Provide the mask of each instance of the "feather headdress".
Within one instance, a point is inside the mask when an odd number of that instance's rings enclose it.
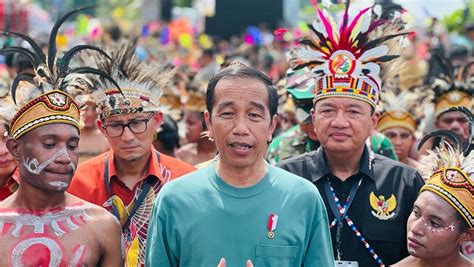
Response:
[[[58,62],[57,54],[56,39],[60,26],[72,15],[87,8],[82,8],[70,12],[63,16],[53,26],[50,36],[47,55],[45,55],[39,45],[30,37],[21,33],[6,31],[2,31],[2,34],[17,37],[25,41],[31,46],[32,50],[21,47],[7,47],[1,50],[1,53],[19,53],[26,56],[34,67],[34,74],[28,73],[20,73],[12,81],[10,95],[5,95],[2,100],[3,114],[10,123],[10,136],[15,139],[36,128],[43,125],[56,122],[71,124],[79,129],[79,105],[74,98],[84,92],[90,90],[92,83],[86,76],[86,74],[98,75],[107,79],[114,83],[113,79],[101,70],[85,67],[70,68],[69,64],[72,58],[79,52],[85,50],[94,50],[106,56],[105,52],[96,47],[88,45],[81,45],[74,47],[65,53],[60,62]]]
[[[432,88],[434,92],[435,110],[435,115],[438,116],[449,108],[459,106],[463,106],[471,110],[473,105],[474,85],[474,76],[471,70],[474,63],[474,59],[470,59],[466,64],[461,66],[458,68],[454,68],[448,59],[438,54],[434,54],[441,68],[442,72],[434,81],[432,85]]]
[[[393,91],[386,91],[382,100],[383,102],[384,111],[383,112],[379,119],[376,127],[377,131],[381,132],[387,129],[398,127],[404,128],[414,134],[417,128],[417,122],[415,118],[411,113],[412,108],[419,96],[412,92],[408,91],[404,91],[396,95]]]
[[[445,199],[464,219],[468,223],[469,227],[474,227],[474,151],[471,151],[469,154],[465,155],[460,151],[460,147],[455,148],[448,143],[444,143],[443,145],[433,151],[429,151],[429,154],[424,157],[420,160],[420,173],[426,182],[420,191],[430,191]]]
[[[102,70],[111,75],[118,84],[112,83],[106,79],[100,79],[95,91],[93,95],[100,111],[100,117],[103,118],[114,115],[131,113],[156,111],[160,110],[159,99],[163,88],[167,87],[171,81],[175,70],[170,65],[164,64],[147,64],[139,60],[135,52],[136,47],[135,43],[129,42],[112,47],[108,51],[113,60],[109,61],[107,57],[103,56],[95,57],[97,68]],[[117,84],[122,90],[122,95],[117,89]]]
[[[388,53],[396,50],[397,45],[387,45],[392,41],[405,34],[400,32],[402,28],[400,21],[379,19],[372,20],[371,7],[360,11],[350,22],[348,13],[350,1],[346,1],[345,9],[341,24],[337,25],[334,18],[325,10],[321,10],[314,0],[317,12],[317,18],[313,23],[308,25],[310,29],[310,36],[299,41],[305,47],[300,47],[292,51],[292,64],[295,69],[309,67],[315,77],[315,96],[314,101],[324,98],[335,96],[342,96],[355,98],[366,102],[375,108],[379,100],[381,85],[381,65],[386,63],[399,56]],[[390,66],[384,66],[385,70]]]

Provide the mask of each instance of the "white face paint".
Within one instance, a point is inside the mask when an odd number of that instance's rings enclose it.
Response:
[[[69,184],[64,182],[59,181],[55,181],[53,182],[49,182],[48,184],[59,189],[63,189],[67,188]]]
[[[432,232],[436,233],[440,233],[446,231],[450,231],[454,232],[455,230],[455,226],[453,221],[449,226],[445,227],[437,228],[433,227],[431,224],[426,221],[425,222],[424,224],[426,228]]]
[[[50,164],[55,161],[58,157],[64,154],[64,155],[68,157],[71,162],[70,165],[74,172],[75,172],[76,167],[72,162],[66,149],[64,148],[57,152],[50,158],[48,159],[44,162],[40,164],[36,158],[32,158],[31,160],[28,158],[23,158],[23,165],[31,174],[38,175]],[[55,183],[57,182],[52,182]]]

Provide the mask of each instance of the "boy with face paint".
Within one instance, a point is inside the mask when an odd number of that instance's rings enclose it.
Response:
[[[474,192],[473,188],[474,174],[474,151],[465,156],[460,152],[447,145],[433,151],[421,160],[423,178],[428,179],[414,204],[414,208],[408,219],[407,230],[407,243],[409,256],[393,266],[397,267],[412,266],[456,266],[474,266],[474,263],[462,254],[460,249],[463,244],[474,240]]]
[[[7,33],[21,38],[29,43],[35,52],[18,48],[22,53],[27,54],[34,65],[36,76],[21,74],[14,79],[11,90],[12,105],[2,110],[2,114],[6,114],[10,123],[10,130],[6,143],[8,150],[18,165],[20,188],[0,204],[0,266],[121,266],[123,263],[120,251],[120,226],[117,220],[104,209],[65,192],[69,185],[77,167],[78,159],[79,125],[79,105],[71,95],[78,96],[90,82],[83,74],[90,72],[98,74],[102,71],[86,68],[69,70],[68,61],[74,54],[67,52],[62,59],[61,64],[55,64],[56,49],[55,44],[57,31],[53,30],[50,39],[50,45],[47,58],[37,44],[27,36],[16,33]],[[64,20],[77,10],[69,13],[59,20],[53,29],[57,29]]]

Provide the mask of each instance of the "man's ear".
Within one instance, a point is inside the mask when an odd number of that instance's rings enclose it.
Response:
[[[374,111],[372,115],[371,116],[371,117],[372,127],[373,125],[372,129],[376,129],[375,128],[378,122],[378,120],[380,116],[380,112],[378,111]]]
[[[275,130],[278,123],[278,116],[276,113],[272,118],[271,120],[269,136],[267,138],[267,142],[271,143],[270,142],[272,141],[273,135],[274,130]]]
[[[207,109],[204,113],[204,117],[208,133],[208,136],[212,141],[213,137],[213,132],[211,120],[211,116]]]
[[[102,120],[99,119],[96,121],[97,125],[98,128],[104,136],[107,136],[107,134],[104,128],[103,127],[104,125]]]
[[[6,146],[9,152],[12,156],[17,162],[20,162],[21,155],[20,148],[20,143],[18,140],[11,138],[9,138],[6,143]]]
[[[152,119],[155,123],[155,133],[161,125],[163,121],[163,113],[159,111],[160,112],[156,112]]]

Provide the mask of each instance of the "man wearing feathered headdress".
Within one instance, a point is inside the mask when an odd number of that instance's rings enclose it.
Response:
[[[404,236],[406,232],[405,223],[411,211],[416,194],[423,184],[421,177],[414,169],[382,156],[371,153],[365,143],[377,121],[378,116],[375,110],[379,100],[382,83],[381,74],[388,71],[388,62],[398,56],[389,54],[399,46],[398,38],[404,34],[400,32],[401,26],[396,20],[371,19],[371,8],[362,9],[351,21],[348,14],[349,3],[347,2],[339,29],[331,15],[317,7],[317,19],[309,25],[311,36],[300,41],[303,46],[295,50],[293,64],[294,68],[309,67],[315,78],[315,92],[311,114],[316,133],[322,146],[318,150],[281,162],[280,167],[309,180],[318,188],[324,199],[328,211],[336,265],[353,266],[386,266],[394,263],[408,255]]]
[[[468,119],[463,113],[455,109],[463,107],[472,112],[474,105],[474,73],[473,69],[474,65],[474,59],[456,69],[451,64],[448,59],[438,55],[434,55],[437,59],[442,67],[443,73],[433,82],[432,86],[434,93],[434,109],[435,127],[440,130],[449,130],[455,132],[461,139],[462,145],[471,145],[471,151],[474,146],[469,138],[469,130]],[[441,139],[437,138],[425,143],[419,154],[424,154],[425,151],[433,149],[438,146]]]
[[[99,114],[98,127],[107,139],[111,147],[110,151],[95,157],[79,165],[77,172],[69,191],[75,195],[99,205],[107,207],[120,221],[122,225],[126,266],[143,266],[145,257],[145,249],[149,217],[154,199],[161,188],[166,182],[194,170],[192,166],[168,156],[160,153],[152,147],[155,134],[161,123],[163,114],[160,108],[159,98],[162,88],[167,85],[172,73],[164,64],[158,65],[147,65],[139,60],[135,53],[135,44],[129,43],[111,49],[110,54],[112,61],[105,57],[96,57],[97,68],[106,72],[112,76],[118,84],[102,79],[96,82],[93,98],[98,106]]]
[[[467,242],[472,246],[474,239],[474,151],[468,152],[467,146],[463,152],[459,146],[455,147],[445,144],[440,147],[428,152],[428,155],[421,159],[421,170],[423,178],[427,180],[415,202],[413,210],[409,217],[407,228],[407,245],[410,256],[393,266],[399,267],[410,266],[474,266],[472,262],[461,253],[461,246]]]
[[[415,101],[419,98],[417,94],[409,91],[403,91],[397,94],[395,92],[387,90],[384,94],[383,100],[384,104],[384,110],[378,120],[376,127],[377,130],[389,138],[395,150],[398,160],[403,163],[415,168],[417,167],[416,160],[411,157],[412,148],[416,140],[415,133],[418,124],[416,118],[410,111],[415,104],[421,104]]]
[[[65,192],[68,187],[75,172],[78,160],[79,124],[79,103],[75,100],[92,84],[83,74],[90,73],[111,77],[97,69],[80,67],[71,69],[68,61],[78,52],[85,49],[99,50],[91,46],[76,46],[64,54],[61,63],[57,63],[56,38],[59,27],[71,15],[81,10],[71,12],[60,18],[52,28],[47,56],[43,53],[38,45],[29,37],[20,33],[8,32],[2,33],[18,37],[29,43],[32,50],[19,47],[10,47],[2,49],[2,53],[16,52],[25,55],[34,67],[34,74],[20,72],[12,82],[10,101],[3,99],[1,114],[7,118],[9,128],[6,146],[18,165],[19,181],[20,186],[16,192],[0,203],[0,266],[121,266],[123,262],[120,253],[120,226],[117,220],[104,209]]]

